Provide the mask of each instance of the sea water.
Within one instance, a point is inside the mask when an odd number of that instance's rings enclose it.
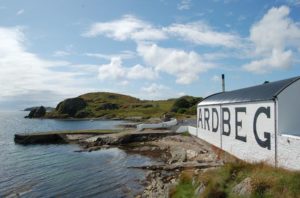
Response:
[[[29,113],[20,111],[18,112],[0,112],[0,197],[73,197],[102,197],[104,198],[131,197],[142,189],[140,181],[145,178],[145,172],[135,169],[130,169],[127,167],[151,164],[151,159],[138,155],[130,155],[123,151],[117,148],[102,150],[91,152],[73,152],[80,149],[77,145],[28,145],[26,146],[15,144],[13,139],[15,133],[30,132],[38,132],[56,130],[106,129],[113,129],[123,121],[83,120],[64,120],[42,119],[25,119],[24,116]]]

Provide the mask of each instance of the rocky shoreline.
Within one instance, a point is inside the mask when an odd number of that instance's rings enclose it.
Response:
[[[211,150],[209,145],[191,136],[185,136],[178,134],[170,136],[164,137],[154,141],[142,142],[138,144],[129,145],[124,148],[127,152],[131,152],[153,157],[162,163],[149,166],[129,167],[130,168],[135,168],[144,169],[149,171],[145,184],[145,188],[143,192],[135,197],[144,197],[145,198],[151,197],[155,198],[159,197],[164,198],[170,196],[170,191],[176,186],[183,171],[189,170],[195,173],[193,174],[198,174],[202,171],[223,165],[223,161],[218,159],[217,155]]]
[[[211,148],[211,146],[197,138],[191,136],[186,133],[182,134],[175,133],[169,130],[145,130],[141,132],[137,132],[129,129],[121,132],[115,132],[102,134],[84,133],[67,133],[61,134],[53,133],[27,134],[27,136],[20,136],[20,134],[16,134],[15,139],[16,142],[28,144],[34,144],[55,143],[56,139],[60,143],[74,143],[79,144],[81,149],[75,152],[90,152],[101,149],[106,149],[112,147],[118,147],[129,153],[144,155],[154,159],[159,163],[148,166],[127,167],[129,168],[142,169],[145,169],[148,173],[145,181],[141,181],[145,187],[143,191],[135,197],[156,197],[169,197],[169,192],[176,186],[183,171],[189,170],[196,174],[207,169],[214,168],[222,165],[223,161],[219,159],[215,152]]]

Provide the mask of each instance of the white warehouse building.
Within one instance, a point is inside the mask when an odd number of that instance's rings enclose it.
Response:
[[[214,94],[205,98],[198,104],[197,111],[197,130],[196,135],[200,138],[217,147],[243,160],[250,162],[256,162],[263,161],[272,165],[289,169],[300,170],[300,77],[292,78],[242,89]]]

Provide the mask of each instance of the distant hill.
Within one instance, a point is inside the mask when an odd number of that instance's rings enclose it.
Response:
[[[196,105],[194,105],[203,99],[199,97],[185,96],[180,98],[176,98],[167,100],[159,100],[155,101],[151,100],[141,100],[137,98],[131,96],[114,93],[102,92],[97,92],[93,93],[89,93],[79,96],[75,98],[70,98],[63,101],[58,104],[54,111],[46,113],[46,117],[51,118],[96,118],[119,119],[133,119],[137,118],[142,119],[146,119],[152,117],[161,117],[166,114],[181,115],[196,115]],[[185,105],[180,106],[182,102]],[[181,101],[178,105],[178,100]]]

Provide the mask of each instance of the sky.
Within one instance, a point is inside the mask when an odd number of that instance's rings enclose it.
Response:
[[[225,74],[227,91],[260,84],[266,81],[275,81],[300,75],[300,0],[150,0],[53,0],[49,1],[31,0],[0,0],[0,110],[11,109],[21,109],[26,107],[39,105],[54,106],[63,99],[80,95],[89,92],[105,91],[125,94],[144,99],[157,100],[190,95],[203,97],[221,91],[221,74]]]

